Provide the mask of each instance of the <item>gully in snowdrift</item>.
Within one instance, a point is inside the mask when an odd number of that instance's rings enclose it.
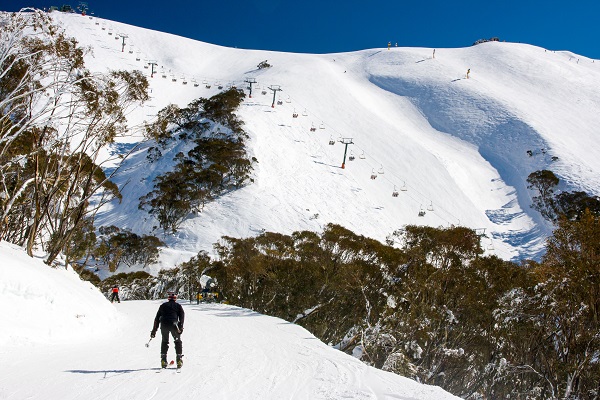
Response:
[[[160,324],[162,338],[161,347],[161,367],[166,368],[168,364],[167,361],[167,353],[169,346],[169,335],[172,335],[174,342],[176,354],[177,369],[181,368],[183,361],[181,335],[183,331],[184,319],[185,314],[182,306],[176,302],[177,296],[175,293],[169,293],[167,302],[161,304],[154,320],[154,324],[150,335],[153,339]]]

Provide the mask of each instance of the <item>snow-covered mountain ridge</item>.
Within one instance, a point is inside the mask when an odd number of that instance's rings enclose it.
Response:
[[[381,240],[405,224],[424,224],[433,226],[464,225],[486,233],[483,243],[488,250],[505,259],[538,255],[550,228],[530,206],[531,198],[525,180],[532,171],[549,168],[562,178],[565,188],[600,193],[600,183],[594,172],[599,170],[600,150],[593,141],[600,125],[599,105],[600,63],[568,52],[556,52],[522,44],[491,42],[463,49],[435,49],[417,48],[372,49],[349,53],[318,55],[231,49],[105,20],[55,12],[54,18],[64,26],[67,33],[93,50],[86,62],[90,70],[140,69],[150,77],[149,61],[157,62],[156,72],[150,82],[152,101],[129,116],[131,127],[138,125],[171,102],[181,106],[198,97],[208,97],[218,92],[218,85],[245,88],[247,77],[259,81],[238,112],[250,137],[250,153],[260,161],[255,167],[255,182],[208,205],[202,215],[190,216],[176,235],[166,239],[168,246],[156,268],[173,265],[202,250],[209,250],[222,235],[242,237],[266,230],[287,233],[300,229],[319,230],[327,222],[339,223],[358,233]],[[124,202],[102,213],[97,223],[130,228],[135,232],[148,233],[157,222],[137,208],[139,197],[152,190],[152,179],[169,165],[154,166],[147,164],[144,145],[125,165],[115,182],[123,186]],[[339,138],[352,139],[345,168],[340,169],[345,149]],[[132,128],[128,142],[141,140],[141,131]],[[275,106],[269,85],[280,85]],[[273,67],[259,70],[256,64],[266,59]],[[171,149],[162,159],[171,160],[179,149]]]

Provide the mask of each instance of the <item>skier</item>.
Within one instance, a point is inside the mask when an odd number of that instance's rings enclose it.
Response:
[[[469,79],[470,69],[468,69],[466,75],[466,79]]]
[[[168,301],[161,304],[154,320],[154,324],[150,335],[153,339],[160,324],[162,337],[161,348],[161,367],[166,368],[168,364],[167,361],[167,353],[169,346],[169,333],[173,336],[176,354],[177,369],[181,368],[183,361],[181,335],[183,331],[184,319],[185,314],[182,306],[176,302],[177,295],[172,292],[168,294]]]
[[[391,44],[391,42],[388,42],[387,49],[390,50]]]
[[[112,303],[116,300],[120,303],[119,293],[119,289],[117,285],[115,285],[114,287],[113,285],[110,301]]]

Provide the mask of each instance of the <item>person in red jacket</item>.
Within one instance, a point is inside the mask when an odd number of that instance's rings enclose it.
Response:
[[[161,367],[166,368],[168,364],[167,361],[167,354],[169,346],[169,334],[173,337],[175,347],[176,355],[177,368],[181,368],[183,361],[181,334],[183,330],[185,314],[182,306],[176,302],[177,296],[175,293],[168,293],[168,301],[161,304],[154,320],[154,324],[150,336],[154,338],[160,324],[162,338],[161,347]]]
[[[115,285],[114,287],[113,285],[110,301],[112,303],[116,300],[119,304],[120,302],[119,293],[119,289],[117,285]]]

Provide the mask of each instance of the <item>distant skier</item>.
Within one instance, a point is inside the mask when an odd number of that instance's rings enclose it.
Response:
[[[466,75],[466,79],[469,79],[470,69],[468,69]]]
[[[154,320],[154,324],[150,335],[153,339],[160,324],[162,340],[161,345],[161,367],[166,368],[168,364],[167,361],[167,354],[169,346],[169,335],[172,335],[174,341],[176,356],[177,368],[182,368],[183,360],[181,335],[183,331],[184,320],[185,314],[182,306],[176,302],[177,296],[175,293],[168,293],[168,301],[161,304]]]
[[[202,291],[202,295],[205,299],[208,297],[209,293],[212,293],[216,287],[216,283],[215,283],[214,279],[209,277],[208,280],[205,281],[204,286]]]
[[[390,50],[391,46],[391,42],[388,42],[387,49]]]
[[[120,302],[119,293],[119,289],[117,285],[116,285],[112,287],[112,292],[110,300],[111,304],[112,303],[116,300],[119,304]]]
[[[436,59],[435,58],[435,54],[436,50],[434,49],[433,48],[433,53],[432,58]]]

